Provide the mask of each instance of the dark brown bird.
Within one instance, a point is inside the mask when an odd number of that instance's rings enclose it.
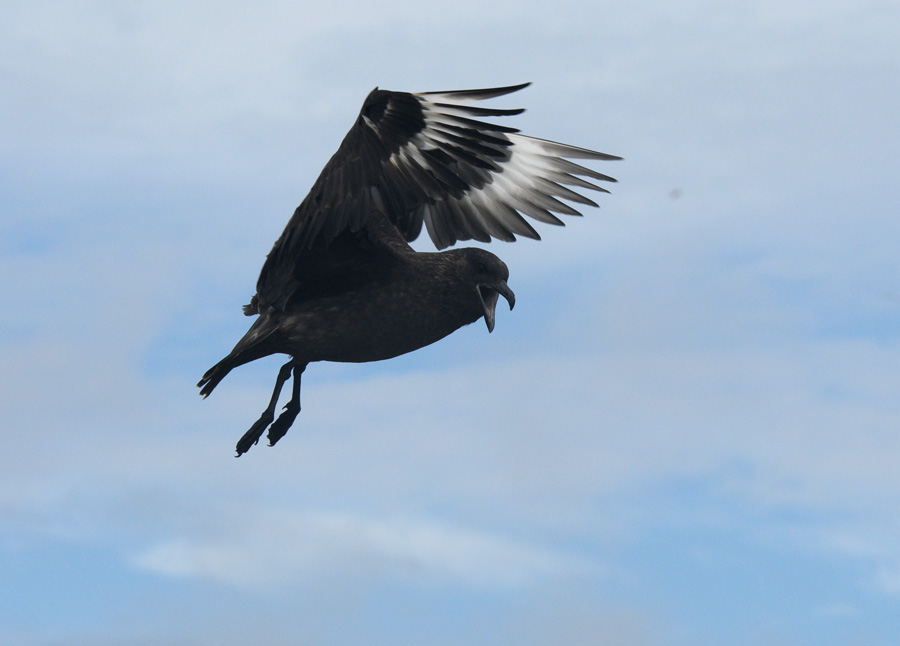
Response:
[[[365,362],[387,359],[422,348],[483,317],[490,333],[494,328],[496,303],[502,294],[512,310],[516,299],[507,284],[509,273],[503,261],[484,249],[466,248],[430,253],[416,252],[407,244],[419,235],[423,223],[438,250],[463,240],[515,240],[517,235],[541,238],[521,214],[542,222],[563,225],[554,213],[581,215],[558,198],[590,206],[598,205],[568,186],[609,192],[583,178],[614,182],[613,178],[565,159],[613,160],[619,157],[519,134],[516,129],[481,121],[475,117],[510,116],[524,111],[474,107],[468,103],[503,95],[525,88],[527,84],[479,90],[414,93],[373,90],[364,102],[360,115],[269,253],[257,283],[257,291],[243,313],[259,317],[227,357],[208,370],[198,384],[205,398],[234,367],[278,352],[292,357],[280,370],[269,406],[236,445],[237,455],[245,453],[267,431],[272,446],[287,432],[300,410],[301,373],[314,361]],[[293,373],[292,397],[278,418],[274,417],[280,391]]]

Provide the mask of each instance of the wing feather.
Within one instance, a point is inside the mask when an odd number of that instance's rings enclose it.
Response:
[[[501,109],[470,105],[474,102],[506,95],[526,87],[528,83],[503,87],[416,93],[393,92],[376,88],[367,97],[357,119],[334,156],[329,160],[310,192],[295,211],[286,228],[268,256],[257,285],[258,306],[283,308],[300,287],[313,259],[320,259],[333,240],[369,228],[373,213],[379,213],[378,231],[384,235],[384,214],[408,242],[416,238],[424,225],[436,247],[443,248],[462,240],[515,240],[517,235],[538,239],[539,235],[526,218],[555,225],[564,224],[555,214],[581,215],[570,203],[594,207],[598,204],[575,189],[609,192],[591,181],[614,182],[614,178],[570,160],[615,160],[616,156],[520,134],[516,128],[485,122],[480,119],[518,115],[524,109]]]

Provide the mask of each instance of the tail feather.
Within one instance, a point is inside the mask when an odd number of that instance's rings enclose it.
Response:
[[[277,331],[277,322],[269,317],[259,317],[253,324],[244,336],[227,356],[217,363],[207,371],[197,385],[201,389],[200,393],[205,399],[218,384],[232,369],[265,356],[272,354],[272,335]],[[251,304],[255,305],[255,297]]]
[[[238,365],[234,362],[233,357],[229,355],[217,363],[207,371],[197,385],[200,389],[200,395],[204,398],[208,397],[209,395],[219,383],[232,369]]]

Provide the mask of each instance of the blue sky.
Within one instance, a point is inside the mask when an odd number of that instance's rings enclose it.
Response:
[[[1,420],[0,497],[0,642],[12,644],[584,644],[646,645],[895,644],[900,638],[900,232],[897,145],[900,140],[900,7],[894,2],[516,2],[335,2],[315,8],[293,3],[6,3],[0,10],[0,294]],[[419,91],[523,83],[535,85],[492,104],[529,110],[509,122],[529,134],[623,155],[626,161],[597,165],[620,180],[600,206],[562,228],[541,227],[544,240],[490,245],[510,266],[516,311],[500,311],[494,334],[475,324],[418,353],[372,365],[312,365],[304,376],[304,410],[280,445],[232,459],[234,443],[266,404],[280,357],[241,367],[203,402],[193,384],[246,330],[240,307],[251,296],[264,256],[350,125],[371,87]]]

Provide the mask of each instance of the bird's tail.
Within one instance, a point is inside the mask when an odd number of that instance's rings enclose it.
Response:
[[[227,356],[207,370],[197,385],[201,389],[199,394],[205,398],[210,394],[219,383],[234,368],[272,353],[270,340],[277,327],[271,320],[262,317],[257,319],[248,331]]]
[[[208,369],[197,385],[200,389],[200,395],[204,398],[208,397],[209,395],[224,377],[234,368],[239,364],[234,361],[232,355],[229,355]]]

